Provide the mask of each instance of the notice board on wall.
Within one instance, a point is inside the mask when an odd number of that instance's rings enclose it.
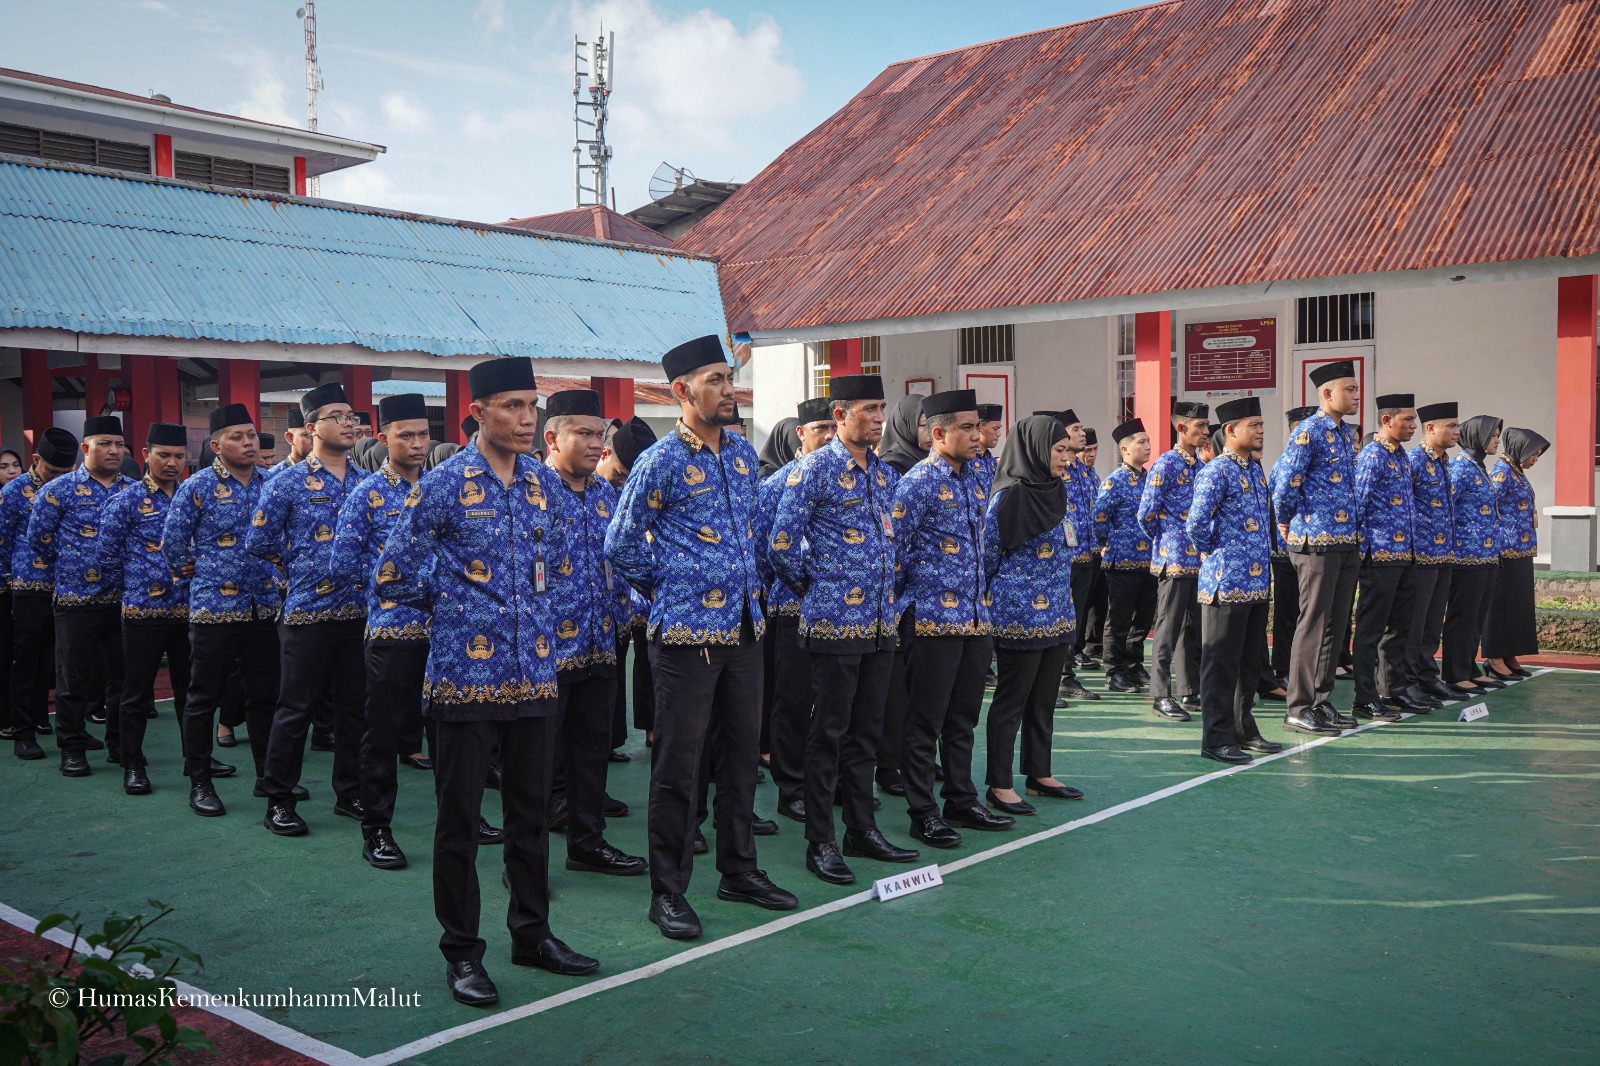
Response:
[[[1277,330],[1275,317],[1229,321],[1189,323],[1185,325],[1184,364],[1184,392],[1201,393],[1240,390],[1260,391],[1276,388],[1276,362]]]

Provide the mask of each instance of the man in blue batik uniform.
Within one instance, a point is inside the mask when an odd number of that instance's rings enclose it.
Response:
[[[759,744],[763,617],[753,535],[759,459],[744,437],[724,431],[737,420],[732,371],[718,337],[705,336],[673,348],[661,360],[682,414],[676,429],[641,454],[623,490],[604,550],[615,572],[652,600],[647,628],[656,699],[648,823],[652,898],[647,917],[670,939],[690,939],[701,935],[701,922],[685,895],[692,873],[702,755],[709,731],[711,776],[716,785],[715,810],[719,899],[783,911],[798,906],[797,897],[773,884],[757,866],[751,818]]]
[[[872,450],[882,435],[886,403],[880,376],[847,374],[831,381],[828,417],[839,428],[831,443],[809,452],[780,472],[783,488],[768,540],[768,557],[781,585],[801,599],[795,637],[808,655],[810,677],[800,680],[816,703],[804,749],[806,865],[820,879],[838,885],[856,880],[841,854],[834,834],[833,796],[839,794],[845,823],[844,854],[891,862],[912,862],[919,853],[891,845],[876,827],[872,790],[874,763],[892,670],[899,612],[895,597],[896,557],[892,521],[897,473]]]
[[[1198,552],[1190,540],[1185,525],[1199,467],[1198,452],[1209,433],[1209,406],[1203,403],[1180,401],[1173,403],[1172,422],[1177,434],[1175,446],[1157,459],[1148,472],[1137,517],[1152,538],[1151,570],[1158,580],[1150,692],[1154,712],[1162,718],[1185,721],[1199,708],[1200,628],[1197,593],[1199,566]]]
[[[1351,614],[1360,561],[1360,513],[1355,494],[1355,446],[1344,418],[1359,412],[1360,392],[1353,362],[1341,360],[1317,367],[1309,376],[1319,391],[1320,410],[1300,423],[1286,447],[1274,488],[1275,517],[1298,577],[1300,609],[1289,679],[1285,726],[1293,731],[1315,735],[1334,735],[1356,722],[1335,710],[1331,701],[1340,642]]]
[[[1423,433],[1422,444],[1408,453],[1415,508],[1415,534],[1413,540],[1415,592],[1413,618],[1407,646],[1408,675],[1412,700],[1442,707],[1443,700],[1456,698],[1441,679],[1434,653],[1439,649],[1452,572],[1453,534],[1449,449],[1458,443],[1460,428],[1457,402],[1439,402],[1418,408],[1418,417]]]
[[[1082,460],[1087,443],[1087,431],[1073,410],[1067,409],[1057,416],[1066,428],[1069,453],[1067,466],[1062,475],[1068,497],[1066,521],[1068,548],[1073,552],[1071,586],[1075,620],[1083,620],[1087,615],[1095,577],[1099,566],[1098,549],[1093,532],[1094,506],[1098,491],[1098,475]],[[1100,697],[1084,687],[1075,672],[1077,668],[1098,669],[1101,664],[1083,655],[1084,628],[1080,623],[1073,637],[1073,656],[1064,668],[1059,691],[1061,696],[1070,699],[1096,701]]]
[[[458,1002],[483,1007],[498,1001],[498,991],[482,964],[486,945],[479,935],[480,900],[476,865],[480,803],[496,744],[502,763],[501,798],[505,814],[505,871],[510,890],[507,921],[513,962],[569,976],[591,973],[599,963],[568,948],[549,931],[547,802],[558,700],[551,584],[554,567],[569,549],[570,524],[561,504],[557,475],[530,455],[537,441],[538,399],[531,359],[501,356],[469,370],[470,410],[481,426],[474,441],[433,469],[414,487],[381,555],[373,582],[380,595],[431,613],[430,649],[423,690],[436,733],[435,782],[438,805],[433,851],[433,892],[450,992]]]
[[[1150,458],[1150,439],[1141,420],[1136,418],[1118,425],[1112,433],[1121,463],[1102,483],[1094,505],[1095,540],[1101,551],[1101,566],[1107,578],[1108,602],[1104,641],[1107,689],[1117,692],[1135,692],[1149,681],[1144,667],[1144,642],[1155,616],[1157,580],[1150,570],[1151,539],[1137,516],[1146,476],[1144,466]]]
[[[981,442],[979,454],[972,460],[974,471],[986,493],[991,493],[993,481],[998,467],[998,457],[993,450],[999,446],[999,440],[1004,428],[1004,406],[999,404],[979,404],[978,408]]]
[[[1271,668],[1275,681],[1286,679],[1290,669],[1295,630],[1299,614],[1298,577],[1283,538],[1277,534],[1274,521],[1272,641],[1271,650]],[[1288,436],[1292,438],[1299,423],[1317,412],[1317,407],[1296,407],[1286,413]],[[1267,482],[1273,499],[1279,494],[1285,453],[1280,453],[1270,469]]]
[[[1262,737],[1251,710],[1266,647],[1265,634],[1270,595],[1271,508],[1266,488],[1250,458],[1260,446],[1264,424],[1258,396],[1225,401],[1216,408],[1224,436],[1224,450],[1198,474],[1185,528],[1202,559],[1197,592],[1202,618],[1201,694],[1203,719],[1202,756],[1229,764],[1250,762],[1250,752],[1275,753],[1283,747]]]
[[[304,461],[310,454],[313,440],[311,432],[305,425],[305,419],[298,405],[289,408],[286,416],[287,426],[285,433],[285,457],[267,471],[270,478],[296,464]]]
[[[45,485],[34,505],[26,536],[34,558],[53,565],[56,656],[56,737],[63,776],[84,777],[91,773],[85,754],[89,739],[86,727],[89,714],[104,698],[112,715],[122,686],[123,664],[120,630],[121,583],[106,578],[98,555],[100,523],[104,506],[133,481],[119,472],[125,452],[122,424],[117,416],[97,416],[85,419],[82,467]],[[108,717],[106,746],[114,757],[118,750],[118,727],[114,717]]]

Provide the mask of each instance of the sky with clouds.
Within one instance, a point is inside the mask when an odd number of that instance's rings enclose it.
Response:
[[[603,26],[616,35],[615,76],[609,127],[617,205],[624,212],[647,202],[649,176],[663,160],[712,180],[747,181],[791,143],[825,119],[891,62],[1126,8],[1132,0],[992,0],[986,3],[819,0],[607,0],[556,2],[532,0],[318,0],[319,50],[325,88],[318,100],[321,130],[386,145],[380,160],[323,179],[325,197],[484,222],[562,210],[573,206],[572,44],[575,33],[589,39]],[[54,0],[10,7],[0,45],[0,65],[140,93],[163,92],[178,103],[293,125],[305,124],[303,41],[294,0]]]

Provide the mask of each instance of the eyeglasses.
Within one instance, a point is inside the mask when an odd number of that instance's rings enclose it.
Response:
[[[340,414],[323,416],[313,421],[334,421],[337,425],[344,426],[350,426],[358,424],[358,419],[355,414]]]

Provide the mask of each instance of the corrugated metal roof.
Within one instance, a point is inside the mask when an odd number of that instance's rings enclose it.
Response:
[[[556,213],[508,220],[505,226],[531,231],[569,234],[622,243],[650,247],[672,247],[672,242],[658,233],[611,209],[600,205],[590,205]]]
[[[264,194],[30,163],[0,158],[0,328],[56,328],[86,333],[312,344],[354,343],[379,352],[418,351],[439,355],[504,354],[549,359],[621,359],[655,363],[666,349],[699,335],[727,336],[714,262],[665,250],[653,252],[584,240]]]
[[[415,393],[432,399],[446,396],[446,385],[442,382],[388,379],[372,381],[371,388],[373,395],[379,397],[407,393]],[[634,391],[635,402],[641,404],[676,405],[667,382],[635,380]],[[545,396],[558,392],[592,388],[591,379],[546,375],[539,375],[538,380],[538,392]],[[753,391],[749,387],[737,386],[735,390],[735,401],[748,409],[753,401]],[[309,389],[291,390],[296,394],[302,394]]]
[[[735,330],[771,330],[1285,280],[1600,253],[1600,0],[1176,0],[893,65],[676,243],[678,248],[718,255],[730,322]]]

